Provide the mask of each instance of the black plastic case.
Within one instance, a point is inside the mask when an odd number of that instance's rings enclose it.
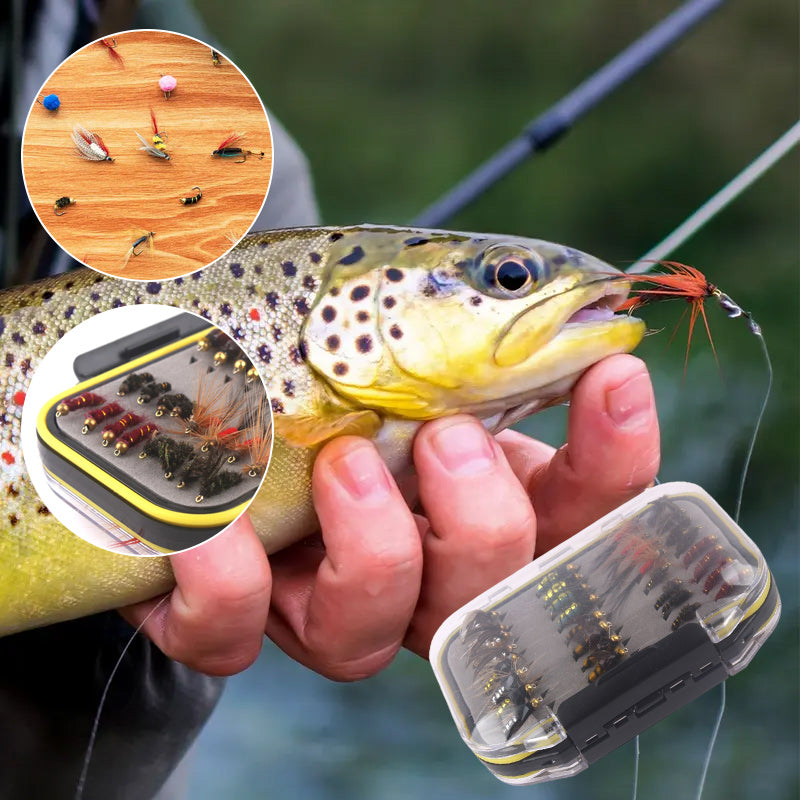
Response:
[[[157,397],[147,403],[137,403],[136,391],[122,397],[117,395],[121,382],[133,372],[150,372],[157,381],[171,381],[173,393],[197,393],[200,380],[224,386],[228,397],[245,397],[252,408],[260,402],[269,407],[263,383],[232,341],[214,327],[191,314],[183,314],[75,358],[75,374],[85,379],[52,397],[38,413],[37,430],[41,456],[49,481],[57,493],[79,511],[108,540],[107,547],[135,555],[154,555],[182,550],[205,541],[236,519],[246,508],[259,487],[263,474],[246,478],[217,495],[197,501],[196,485],[177,489],[175,481],[164,480],[164,471],[156,458],[140,459],[145,439],[120,456],[114,456],[115,447],[102,447],[103,419],[90,432],[83,429],[90,407],[60,414],[59,407],[63,401],[89,391],[102,396],[106,402],[116,401],[162,431],[182,439],[183,420],[155,416]],[[225,337],[227,354],[224,363],[214,358],[221,351],[203,345],[211,334]],[[242,360],[235,372],[236,352]],[[240,364],[245,363],[251,368],[249,374]]]
[[[429,657],[462,738],[492,773],[505,782],[521,785],[571,776],[744,667],[777,624],[781,600],[760,550],[702,488],[689,483],[671,483],[652,488],[495,586],[452,615],[436,632]]]

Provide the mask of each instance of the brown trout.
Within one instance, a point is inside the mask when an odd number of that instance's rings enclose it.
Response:
[[[372,437],[395,475],[409,468],[412,437],[424,420],[458,412],[474,413],[494,432],[566,396],[583,370],[607,355],[633,350],[645,333],[642,321],[612,312],[625,300],[629,286],[612,267],[586,254],[544,241],[502,236],[361,226],[286,230],[249,235],[227,255],[202,272],[164,282],[131,282],[106,277],[86,269],[0,293],[0,448],[2,512],[0,519],[0,635],[132,603],[167,591],[174,584],[167,557],[133,557],[101,550],[69,532],[46,510],[27,477],[20,447],[20,425],[26,389],[39,361],[66,331],[93,315],[125,304],[164,303],[200,314],[231,333],[266,378],[274,414],[276,439],[271,466],[249,513],[269,553],[315,532],[317,523],[310,496],[310,474],[315,454],[328,439],[348,433]]]

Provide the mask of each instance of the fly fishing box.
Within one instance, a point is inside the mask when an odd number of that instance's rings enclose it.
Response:
[[[260,485],[271,448],[271,414],[263,383],[245,355],[226,334],[192,314],[182,314],[75,358],[74,369],[81,382],[53,396],[40,410],[37,419],[37,433],[43,465],[53,491],[81,514],[94,535],[87,538],[106,547],[131,554],[148,555],[178,551],[199,544],[220,531],[244,511]]]
[[[479,596],[447,619],[433,638],[430,659],[462,738],[492,773],[505,782],[521,785],[571,776],[744,667],[777,624],[781,603],[768,567],[755,544],[698,485],[673,482],[650,489]]]

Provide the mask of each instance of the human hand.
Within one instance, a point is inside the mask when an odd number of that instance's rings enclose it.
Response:
[[[590,368],[573,391],[567,444],[559,450],[511,431],[490,438],[475,419],[461,415],[433,421],[422,427],[415,440],[414,457],[425,516],[412,514],[371,442],[346,436],[329,443],[317,457],[313,479],[314,502],[321,524],[325,549],[299,544],[271,557],[269,566],[249,522],[244,518],[203,547],[172,557],[179,588],[145,625],[145,632],[169,655],[210,674],[230,674],[246,667],[258,654],[272,592],[267,632],[290,656],[328,677],[346,681],[370,676],[387,665],[402,645],[425,657],[433,634],[444,618],[473,597],[647,487],[656,476],[659,460],[658,427],[650,381],[642,362],[630,356],[614,356]],[[129,621],[138,623],[155,604],[153,600],[126,610]]]
[[[659,433],[652,389],[644,363],[630,355],[610,357],[589,369],[574,388],[569,418],[568,443],[558,450],[510,430],[492,438],[474,418],[458,415],[426,423],[415,438],[414,458],[425,516],[412,515],[370,441],[350,437],[339,438],[321,450],[314,469],[314,502],[321,522],[325,550],[296,545],[272,557],[274,590],[268,633],[291,657],[334,679],[351,680],[369,676],[388,665],[402,644],[426,658],[432,637],[443,620],[464,603],[641,491],[655,479],[659,463]]]

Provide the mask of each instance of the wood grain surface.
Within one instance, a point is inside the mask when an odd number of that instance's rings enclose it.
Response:
[[[126,278],[156,280],[179,276],[202,268],[228,251],[250,228],[266,197],[272,169],[272,151],[268,120],[259,98],[244,75],[222,55],[220,67],[213,64],[209,46],[175,33],[142,30],[117,34],[117,51],[125,61],[121,67],[101,42],[90,44],[63,62],[43,87],[43,94],[57,93],[62,103],[59,111],[51,112],[34,102],[23,137],[22,160],[27,191],[39,218],[58,244],[76,259],[102,272]],[[71,138],[76,123],[101,136],[115,162],[91,162],[79,156]],[[213,157],[212,153],[231,132],[247,133],[239,146],[266,153],[263,158],[250,155],[244,163]],[[143,151],[135,132],[152,141],[151,107],[156,114],[159,131],[166,132],[169,160],[156,158]],[[122,266],[133,242],[150,231],[155,233],[151,246]],[[176,77],[178,86],[167,100],[157,85],[162,73]],[[60,218],[54,215],[54,202],[64,195],[77,200]],[[194,186],[201,187],[203,198],[197,205],[181,205],[180,198],[192,195]]]

